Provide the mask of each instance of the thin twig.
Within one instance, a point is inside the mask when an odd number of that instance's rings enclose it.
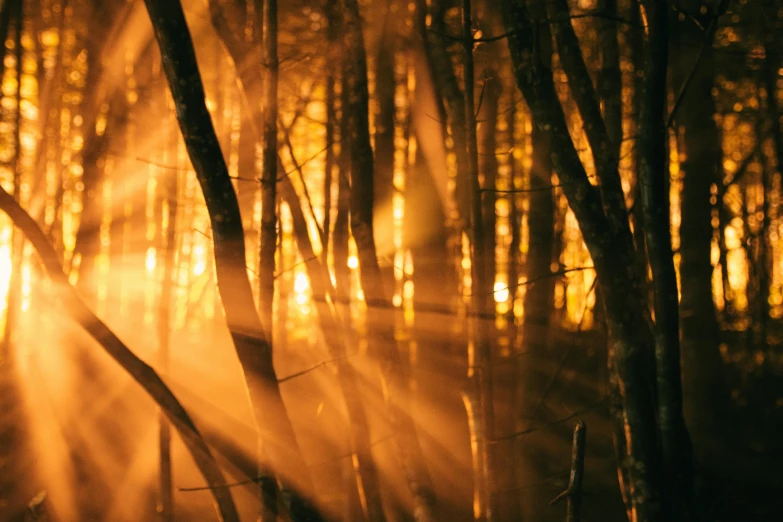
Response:
[[[677,112],[687,91],[695,76],[701,61],[706,53],[712,46],[719,19],[726,11],[730,0],[722,0],[715,15],[712,19],[706,32],[700,49],[695,62],[681,87],[666,123],[667,127],[673,127]]]
[[[578,416],[593,410],[605,404],[607,399],[605,395],[601,400],[583,409],[574,412],[565,417],[556,420],[546,424],[521,430],[501,437],[498,437],[488,442],[491,444],[496,444],[503,441],[512,439],[548,428],[561,423],[566,422]]]
[[[585,455],[586,427],[584,422],[578,421],[573,431],[572,462],[569,484],[566,490],[553,499],[549,505],[555,505],[566,496],[567,499],[567,509],[566,522],[579,522],[583,492],[584,463]]]
[[[311,372],[321,367],[341,361],[353,356],[357,355],[355,352],[351,354],[346,354],[340,357],[320,362],[308,368],[294,373],[278,379],[278,383],[283,383]]]
[[[625,18],[608,14],[602,11],[590,11],[585,13],[573,14],[568,16],[555,19],[546,18],[533,21],[538,25],[567,23],[572,20],[591,18],[598,18],[605,19],[640,29],[643,29],[643,26]],[[473,42],[478,43],[492,43],[506,38],[514,34],[518,31],[508,31],[502,34],[488,37],[472,38]],[[457,36],[442,32],[431,28],[427,28],[428,31],[438,36],[457,42],[464,42],[463,36]]]

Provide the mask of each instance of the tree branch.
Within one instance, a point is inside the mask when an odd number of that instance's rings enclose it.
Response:
[[[59,257],[40,228],[32,218],[14,199],[10,194],[0,187],[0,208],[25,235],[37,254],[63,302],[66,313],[84,328],[103,349],[145,389],[175,426],[205,480],[213,487],[225,482],[223,474],[198,430],[182,405],[156,372],[138,357],[84,304],[70,284],[59,261]],[[239,522],[237,511],[230,493],[214,489],[213,494],[219,519],[225,522]]]
[[[721,0],[716,13],[712,19],[705,33],[704,39],[696,59],[688,75],[682,84],[666,122],[667,127],[673,127],[676,117],[677,112],[705,54],[712,47],[715,33],[717,29],[719,19],[726,11],[730,0]]]

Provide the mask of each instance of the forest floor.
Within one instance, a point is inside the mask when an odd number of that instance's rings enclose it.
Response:
[[[585,469],[583,521],[625,522],[626,518],[618,486],[608,410],[605,399],[605,345],[597,333],[554,333],[547,356],[532,362],[543,383],[537,424],[521,427],[513,410],[519,399],[513,360],[498,359],[495,374],[497,437],[501,439],[523,428],[529,432],[495,444],[498,462],[517,462],[502,469],[499,478],[501,520],[563,521],[565,506],[549,504],[567,486],[573,425],[580,419],[587,424],[587,451]],[[143,449],[156,441],[155,411],[134,384],[114,370],[104,373],[105,356],[94,357],[95,347],[75,349],[69,379],[80,399],[49,421],[59,425],[63,441],[70,444],[65,458],[67,465],[83,470],[75,475],[78,507],[127,496],[138,511],[149,513],[149,520],[155,520],[155,478],[148,476],[150,487],[131,489],[135,469],[154,469],[155,452]],[[774,520],[779,512],[781,446],[777,434],[781,433],[780,372],[772,371],[742,380],[748,369],[734,368],[733,382],[746,383],[729,423],[740,427],[729,444],[721,436],[696,441],[705,500],[711,507],[703,522]],[[421,349],[414,376],[420,436],[435,486],[444,520],[472,520],[472,480],[469,433],[462,396],[465,362],[462,352]],[[345,513],[345,476],[351,465],[348,451],[339,442],[343,426],[330,411],[339,411],[339,397],[329,397],[331,372],[320,369],[286,385],[287,401],[323,502],[334,513]],[[191,380],[170,376],[167,381],[192,414],[223,464],[230,482],[246,482],[234,488],[236,500],[250,513],[254,507],[252,478],[257,474],[251,456],[255,434],[245,416],[228,413],[209,386],[194,387]],[[388,520],[408,521],[409,499],[395,457],[393,441],[381,418],[382,401],[371,368],[359,367],[366,381],[366,402],[372,415],[374,451],[384,478],[393,486],[386,505],[396,506]],[[210,520],[213,516],[207,491],[178,492],[178,513],[182,520]],[[280,364],[288,368],[306,368],[324,355],[314,354],[310,343],[289,345]],[[178,465],[175,488],[199,484],[180,447],[174,454]],[[124,520],[121,509],[106,509],[96,506],[80,514],[79,520]],[[14,436],[18,450],[26,452],[19,471],[44,461],[18,440],[25,435],[17,430]],[[3,498],[21,485],[28,500],[38,491],[26,481],[13,480],[5,473]],[[71,347],[85,346],[85,336],[74,332]],[[14,410],[5,399],[3,409],[5,422]],[[6,456],[13,440],[1,439]],[[149,420],[143,426],[133,421],[141,417]],[[11,377],[3,373],[4,391]],[[90,459],[98,454],[107,456],[102,461]],[[117,446],[116,440],[131,441]]]

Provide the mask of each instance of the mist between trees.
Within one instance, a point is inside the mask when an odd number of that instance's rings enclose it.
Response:
[[[0,128],[0,520],[439,521],[722,521],[774,519],[783,453],[776,437],[783,425],[783,254],[780,242],[783,74],[783,8],[771,0],[143,0],[0,0],[1,83]]]

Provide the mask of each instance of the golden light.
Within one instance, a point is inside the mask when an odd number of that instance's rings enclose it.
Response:
[[[296,274],[294,285],[294,292],[301,294],[306,293],[310,286],[309,280],[306,274],[302,272]]]
[[[203,274],[206,270],[206,249],[203,245],[199,244],[193,248],[193,255],[195,262],[192,270],[194,276],[199,276]]]
[[[156,249],[153,247],[148,247],[145,260],[145,266],[148,272],[154,272],[156,265]]]
[[[506,303],[509,299],[509,294],[510,296],[508,285],[503,281],[498,280],[494,284],[494,298],[496,303]]]

